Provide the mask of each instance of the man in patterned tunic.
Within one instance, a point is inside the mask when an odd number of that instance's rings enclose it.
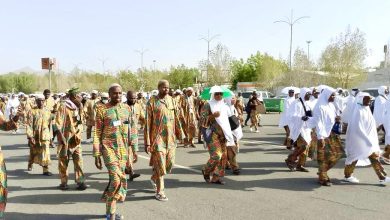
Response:
[[[199,118],[198,113],[198,111],[196,111],[196,106],[195,99],[193,95],[194,91],[192,87],[190,87],[186,89],[186,94],[183,96],[182,101],[180,104],[182,110],[183,120],[184,123],[181,125],[184,127],[184,131],[186,136],[185,140],[184,145],[185,148],[189,146],[193,148],[195,148],[194,142],[194,138],[197,133],[197,119]]]
[[[58,164],[61,181],[59,188],[63,190],[67,190],[68,186],[67,184],[69,175],[68,172],[68,166],[70,158],[72,157],[74,165],[75,175],[75,181],[78,185],[77,190],[85,190],[87,187],[85,183],[85,177],[83,171],[83,164],[81,142],[81,138],[83,126],[82,122],[84,118],[83,109],[80,98],[78,95],[78,88],[73,88],[68,91],[68,98],[63,101],[60,106],[56,115],[55,122],[53,126],[53,129],[57,136],[58,140]]]
[[[50,163],[50,152],[49,148],[51,137],[50,126],[52,118],[51,112],[44,108],[44,100],[45,100],[43,95],[38,95],[36,98],[36,107],[27,112],[27,123],[26,130],[28,142],[30,149],[30,155],[28,163],[28,170],[31,171],[33,163],[38,164],[43,167],[43,175],[50,176],[52,175],[48,167]]]
[[[146,119],[144,132],[145,150],[146,153],[151,153],[150,164],[153,168],[153,173],[151,179],[152,184],[156,192],[155,196],[158,201],[167,201],[168,199],[164,192],[164,180],[163,176],[170,172],[174,164],[176,145],[176,139],[181,140],[184,136],[184,135],[177,112],[178,112],[178,108],[172,97],[168,95],[169,87],[169,82],[165,80],[161,80],[158,84],[158,88],[159,92],[157,96],[152,96],[147,104],[145,120]]]
[[[129,106],[131,113],[129,123],[129,139],[128,160],[126,169],[126,173],[129,174],[129,180],[132,181],[136,178],[140,176],[140,174],[134,172],[134,163],[136,163],[138,158],[137,159],[138,145],[138,121],[140,120],[144,120],[144,113],[141,106],[137,103],[136,104],[137,97],[135,92],[131,90],[127,92],[127,100],[126,104]]]
[[[84,108],[85,108],[86,122],[87,129],[86,132],[87,143],[91,143],[92,141],[91,137],[93,125],[94,127],[95,125],[96,110],[95,107],[96,103],[99,101],[98,96],[98,92],[97,90],[93,90],[91,93],[91,99],[87,100],[87,101]]]
[[[97,108],[93,147],[93,155],[95,158],[95,164],[98,169],[102,169],[102,163],[101,156],[103,156],[104,163],[107,168],[109,176],[109,183],[102,196],[102,200],[106,202],[106,213],[107,219],[120,219],[124,218],[120,214],[116,213],[116,205],[117,201],[124,201],[126,196],[127,188],[127,183],[125,171],[128,158],[129,138],[129,120],[131,117],[131,112],[129,106],[126,104],[121,102],[122,92],[122,87],[118,84],[113,84],[109,89],[110,102],[106,104],[101,105]]]

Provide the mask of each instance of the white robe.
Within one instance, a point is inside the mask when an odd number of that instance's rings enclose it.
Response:
[[[290,117],[290,121],[289,125],[290,129],[290,138],[295,142],[298,138],[300,134],[305,141],[309,145],[312,139],[311,134],[312,129],[310,125],[312,120],[310,117],[308,121],[303,121],[301,117],[305,116],[305,112],[302,104],[300,100],[298,99],[292,103],[291,109],[293,109],[293,112]],[[305,106],[307,111],[312,110],[310,106],[308,104],[309,101],[304,101]]]
[[[348,123],[348,127],[346,135],[346,151],[347,157],[345,163],[347,166],[358,160],[360,165],[370,165],[368,158],[372,153],[379,153],[380,150],[376,125],[374,118],[369,107],[370,106],[363,106],[356,103],[350,119]],[[362,163],[362,159],[366,164]]]
[[[347,123],[348,123],[349,119],[350,118],[355,105],[356,105],[355,97],[351,95],[349,96],[348,96],[344,110],[342,113],[341,118],[342,122]]]
[[[375,119],[376,123],[377,128],[378,127],[382,125],[384,120],[385,104],[387,100],[387,97],[383,95],[379,95],[381,96],[376,97],[374,107],[374,111],[373,115]]]
[[[287,125],[288,125],[289,111],[289,109],[291,105],[295,100],[295,96],[291,97],[287,97],[284,101],[284,108],[282,113],[281,116],[279,123],[279,127],[282,128]]]

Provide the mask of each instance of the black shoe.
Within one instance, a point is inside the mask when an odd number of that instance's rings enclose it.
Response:
[[[236,175],[240,175],[240,170],[238,169],[234,170],[233,169],[233,174]]]
[[[48,176],[52,176],[52,173],[50,172],[43,172],[43,175]]]
[[[295,167],[293,163],[292,163],[287,159],[285,159],[285,162],[287,166],[290,170],[292,172],[294,172],[295,171]]]
[[[309,170],[304,167],[300,166],[298,166],[298,168],[297,166],[295,170],[301,172],[309,172]]]
[[[205,142],[201,141],[198,141],[198,144],[203,144]]]
[[[85,183],[81,183],[77,185],[79,186],[75,189],[80,190],[82,191],[87,189],[88,187]]]
[[[135,173],[131,175],[130,174],[129,181],[132,181],[136,178],[140,177],[140,174]]]
[[[67,184],[60,184],[58,188],[62,190],[68,190],[69,188]]]

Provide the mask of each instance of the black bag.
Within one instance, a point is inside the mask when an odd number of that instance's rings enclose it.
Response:
[[[299,98],[300,102],[301,102],[305,112],[305,116],[310,117],[314,117],[312,115],[312,111],[311,110],[307,110],[303,101],[301,98]]]
[[[229,123],[232,131],[236,129],[240,126],[240,123],[238,117],[235,115],[233,115],[228,118],[229,119]]]

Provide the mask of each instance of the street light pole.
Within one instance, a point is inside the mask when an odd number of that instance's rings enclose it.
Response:
[[[156,70],[156,60],[153,60],[153,68],[155,72]]]
[[[310,43],[313,41],[308,40],[310,41],[306,41],[307,45],[307,58],[310,63]]]
[[[141,60],[141,71],[144,67],[143,59],[144,57],[144,53],[148,52],[150,50],[142,48],[141,50],[135,50],[136,53],[140,54]]]
[[[306,18],[311,18],[308,16],[304,16],[294,19],[293,16],[293,10],[291,10],[291,14],[290,18],[285,18],[287,19],[283,20],[274,21],[274,23],[285,23],[289,25],[290,27],[290,42],[289,59],[289,68],[291,72],[292,66],[292,50],[293,32],[293,28],[294,24],[295,24],[300,20]]]
[[[203,40],[207,42],[207,59],[206,76],[206,80],[208,81],[209,72],[210,56],[210,42],[220,36],[220,34],[217,34],[210,37],[210,33],[208,29],[208,32],[207,37],[203,37],[199,40]]]

